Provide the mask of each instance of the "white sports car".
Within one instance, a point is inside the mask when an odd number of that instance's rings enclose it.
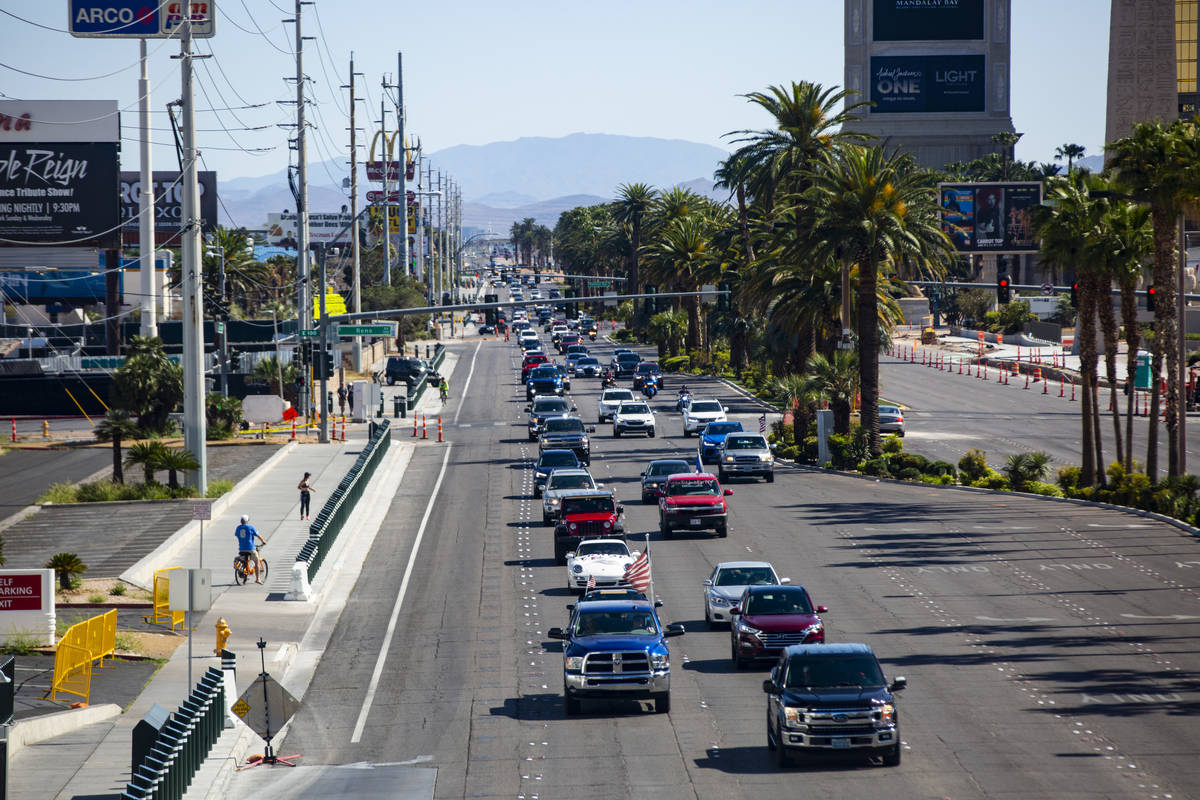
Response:
[[[580,542],[574,552],[570,552],[566,554],[567,585],[570,590],[583,591],[588,588],[617,587],[628,585],[623,578],[625,570],[639,554],[636,550],[631,552],[624,541],[615,539],[591,539]],[[592,578],[595,582],[589,587],[589,582]]]

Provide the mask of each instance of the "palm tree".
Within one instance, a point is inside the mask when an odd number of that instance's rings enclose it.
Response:
[[[95,428],[94,435],[99,442],[112,442],[113,460],[112,483],[123,484],[124,480],[122,464],[122,444],[124,440],[135,438],[139,432],[138,427],[127,410],[116,408],[108,409],[104,419]]]
[[[1043,480],[1048,472],[1048,467],[1051,457],[1044,451],[1010,454],[1002,471],[1008,479],[1010,488],[1014,491],[1026,491],[1031,483]]]
[[[1001,147],[1000,155],[1001,161],[1001,180],[1009,180],[1009,166],[1014,158],[1013,149],[1023,134],[1011,132],[1002,132],[994,134],[990,138],[991,142]]]
[[[168,485],[173,491],[179,488],[177,477],[179,471],[190,471],[199,469],[200,465],[192,452],[185,449],[163,449],[166,451],[160,456],[159,468],[168,471]]]
[[[811,356],[806,365],[803,385],[795,393],[803,402],[828,403],[834,414],[834,433],[844,434],[850,432],[850,422],[853,400],[860,386],[857,358],[853,351],[837,350],[831,360],[818,353]]]
[[[751,171],[749,162],[743,157],[733,155],[720,163],[714,174],[715,185],[729,190],[736,198],[740,239],[742,247],[742,262],[734,269],[740,276],[745,276],[751,269],[756,259],[750,229],[746,186]],[[729,307],[733,317],[730,324],[730,336],[731,364],[735,372],[740,375],[745,363],[750,325],[744,314],[740,291],[731,291]],[[740,279],[736,284],[739,290],[741,285]],[[735,284],[730,282],[731,290]]]
[[[1150,208],[1154,240],[1154,285],[1156,290],[1155,337],[1152,346],[1152,376],[1162,376],[1165,359],[1167,388],[1166,420],[1168,444],[1168,475],[1175,478],[1180,472],[1178,430],[1180,409],[1179,354],[1173,343],[1177,341],[1177,323],[1175,308],[1176,259],[1175,254],[1176,222],[1184,204],[1200,195],[1200,177],[1194,168],[1200,149],[1197,133],[1190,124],[1177,121],[1168,126],[1160,122],[1135,124],[1130,135],[1109,144],[1107,148],[1116,183],[1136,201]],[[1152,392],[1146,463],[1146,471],[1151,480],[1156,480],[1158,445],[1158,392]]]
[[[61,590],[66,591],[72,589],[72,580],[75,576],[87,572],[88,566],[74,553],[62,552],[54,555],[46,562],[43,568],[55,570],[58,578]]]
[[[918,169],[910,156],[899,154],[888,155],[880,148],[849,145],[842,147],[824,170],[811,173],[812,185],[803,198],[811,211],[810,253],[819,261],[847,260],[858,266],[857,295],[858,363],[862,398],[860,423],[867,429],[871,454],[876,458],[882,453],[878,423],[878,364],[879,346],[878,275],[881,267],[919,258],[937,262],[948,259],[955,249],[940,226],[934,174]]]
[[[657,195],[657,191],[644,183],[625,183],[618,187],[618,197],[612,204],[613,217],[618,222],[630,227],[630,238],[629,263],[626,288],[631,295],[641,293],[641,279],[639,267],[639,255],[641,244],[642,221],[649,212]]]
[[[687,315],[679,311],[664,311],[656,314],[650,318],[647,327],[647,334],[658,343],[660,358],[668,354],[672,356],[678,355],[681,341],[686,333],[688,324]]]
[[[1056,149],[1054,158],[1056,161],[1067,160],[1067,174],[1071,175],[1074,161],[1081,158],[1085,155],[1086,151],[1085,147],[1078,144],[1066,143]]]
[[[690,291],[698,288],[707,268],[713,261],[709,238],[710,231],[707,221],[698,215],[690,214],[672,220],[659,234],[658,238],[650,247],[650,255],[655,264],[658,274],[664,277],[673,275],[673,286],[683,291]],[[699,350],[704,344],[700,316],[700,303],[697,295],[684,298],[688,319],[686,347],[689,352]]]
[[[154,472],[162,468],[161,464],[163,457],[167,450],[164,444],[158,440],[145,441],[131,445],[124,460],[124,467],[141,466],[143,470],[144,484],[154,483]]]

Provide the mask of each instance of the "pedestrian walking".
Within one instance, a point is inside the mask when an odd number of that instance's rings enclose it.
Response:
[[[344,384],[338,387],[337,394],[339,405],[339,410],[342,415],[345,414],[347,398],[347,391]]]
[[[311,495],[313,487],[310,480],[311,472],[305,472],[303,477],[298,486],[300,493],[300,520],[308,520],[310,517],[310,511]]]
[[[348,403],[350,413],[353,415],[354,411],[354,400],[353,391],[347,391],[347,405]]]

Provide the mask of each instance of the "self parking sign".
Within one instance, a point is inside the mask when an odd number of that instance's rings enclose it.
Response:
[[[99,38],[166,38],[175,34],[178,26],[190,16],[193,38],[209,38],[215,34],[215,4],[211,2],[180,2],[153,0],[70,0],[68,29],[73,36]]]

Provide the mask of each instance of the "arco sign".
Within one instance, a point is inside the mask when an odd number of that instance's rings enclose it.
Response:
[[[177,34],[179,26],[190,18],[193,38],[211,38],[215,33],[215,3],[206,1],[180,2],[169,0],[69,0],[69,12],[68,29],[72,36],[83,38],[167,38]]]

